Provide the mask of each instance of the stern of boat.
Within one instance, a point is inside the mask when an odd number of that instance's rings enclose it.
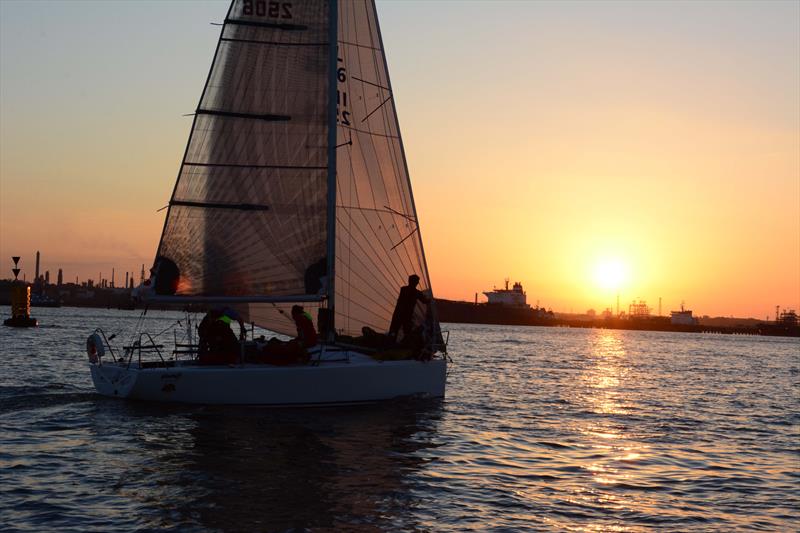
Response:
[[[114,363],[110,364],[104,364],[99,363],[90,363],[91,375],[96,391],[104,396],[127,398],[130,394],[136,382],[138,370]]]

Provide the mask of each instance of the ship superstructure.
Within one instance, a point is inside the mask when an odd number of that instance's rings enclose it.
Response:
[[[671,311],[671,318],[670,323],[674,325],[696,325],[700,323],[697,318],[693,317],[691,310],[684,309],[684,305],[682,302],[680,311]]]
[[[489,305],[500,305],[508,307],[521,308],[529,309],[526,299],[526,294],[520,282],[515,282],[510,290],[509,287],[509,279],[505,279],[505,289],[495,289],[491,291],[486,291],[482,293],[487,296]]]

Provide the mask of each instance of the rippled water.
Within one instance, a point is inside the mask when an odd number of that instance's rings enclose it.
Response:
[[[244,531],[331,530],[355,531],[574,530],[603,531],[688,530],[794,530],[800,520],[800,341],[793,339],[606,330],[450,325],[452,365],[445,402],[397,402],[357,408],[279,409],[155,405],[103,398],[94,394],[84,352],[85,338],[96,325],[113,332],[132,328],[137,312],[65,309],[33,309],[43,326],[35,330],[0,328],[0,531],[127,531],[139,529]],[[168,326],[178,315],[151,312],[147,322],[153,332]]]

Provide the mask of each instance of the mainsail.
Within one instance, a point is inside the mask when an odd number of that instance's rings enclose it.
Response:
[[[248,321],[281,333],[294,333],[294,326],[284,310],[296,301],[308,308],[334,307],[335,330],[344,334],[360,334],[363,325],[382,332],[388,329],[397,295],[411,273],[419,275],[423,291],[430,286],[374,2],[365,0],[327,0],[292,1],[234,0],[229,8],[206,85],[196,111],[189,140],[170,205],[153,270],[155,290],[160,295],[233,301]],[[330,167],[335,160],[336,194],[333,216],[329,217],[333,199]],[[331,41],[338,33],[336,55],[331,54]],[[416,318],[421,323],[426,317],[421,305]]]

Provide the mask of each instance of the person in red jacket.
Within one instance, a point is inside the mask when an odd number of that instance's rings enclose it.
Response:
[[[306,350],[317,345],[318,341],[317,333],[310,315],[304,311],[303,307],[298,305],[294,305],[291,310],[291,315],[295,323],[297,330],[297,336],[295,340],[299,343],[302,348]]]

